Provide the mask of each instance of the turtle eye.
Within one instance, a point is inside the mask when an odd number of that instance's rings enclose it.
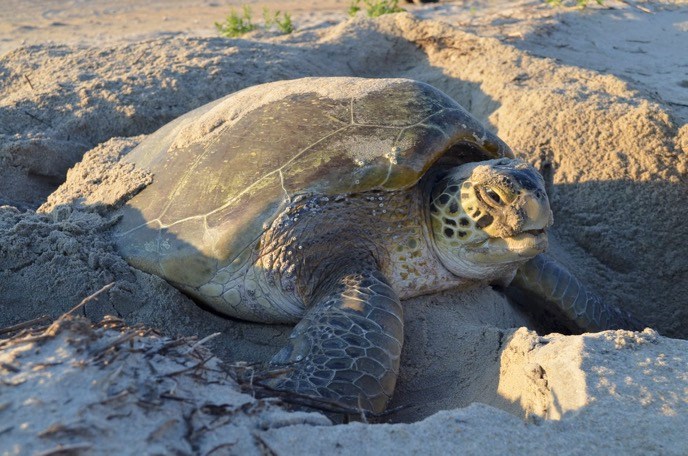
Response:
[[[497,204],[501,204],[502,200],[499,194],[493,190],[488,188],[485,192],[485,193],[493,202]]]

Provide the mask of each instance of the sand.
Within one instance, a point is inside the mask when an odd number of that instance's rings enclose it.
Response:
[[[685,354],[688,344],[685,340],[668,339],[649,329],[642,332],[614,331],[578,336],[553,335],[543,338],[523,328],[507,332],[497,379],[505,400],[513,400],[534,414],[530,421],[482,403],[437,413],[415,424],[353,424],[333,426],[327,418],[317,413],[285,412],[273,399],[256,399],[236,385],[223,363],[204,347],[205,340],[165,338],[141,327],[132,328],[112,317],[93,327],[86,319],[66,317],[47,327],[0,343],[0,360],[4,368],[0,415],[0,450],[3,454],[52,453],[87,454],[289,454],[476,454],[643,454],[682,455],[688,447],[684,433],[688,420],[685,389],[688,384]]]
[[[108,282],[114,287],[82,312],[97,323],[106,314],[155,328],[167,337],[222,333],[206,344],[223,361],[265,361],[277,350],[291,329],[228,320],[204,310],[161,279],[130,268],[116,252],[109,238],[116,207],[149,182],[151,175],[117,161],[149,133],[187,111],[239,89],[268,81],[308,76],[408,77],[428,82],[447,92],[507,142],[520,156],[536,164],[545,156],[555,163],[553,254],[609,301],[643,318],[656,332],[609,332],[580,336],[546,335],[551,329],[530,318],[491,288],[423,297],[406,302],[406,337],[399,383],[392,406],[408,406],[384,419],[415,424],[334,426],[291,425],[260,437],[275,452],[340,450],[342,454],[381,447],[393,450],[440,452],[449,448],[496,454],[511,451],[582,453],[604,448],[622,452],[680,454],[688,451],[684,430],[688,408],[685,339],[688,335],[688,232],[685,228],[688,137],[688,80],[682,56],[688,55],[688,7],[677,2],[608,3],[607,7],[553,9],[537,2],[461,2],[409,8],[412,13],[347,20],[338,2],[318,3],[313,14],[285,1],[278,6],[292,10],[299,31],[289,37],[257,32],[236,41],[215,37],[209,16],[218,21],[218,6],[181,1],[167,9],[155,1],[146,7],[126,2],[93,1],[87,9],[68,2],[32,2],[0,21],[3,54],[0,58],[0,205],[0,291],[0,327],[46,314],[54,318]],[[0,406],[0,432],[22,446],[43,424],[26,433],[13,426],[14,406]],[[67,441],[58,433],[25,451],[42,450]],[[53,420],[65,420],[57,406]],[[209,397],[199,384],[199,400]],[[518,326],[539,330],[541,337]]]

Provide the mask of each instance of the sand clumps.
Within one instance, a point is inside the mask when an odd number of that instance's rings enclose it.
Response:
[[[511,452],[538,454],[599,452],[603,449],[641,454],[682,454],[687,443],[678,436],[688,423],[686,342],[663,338],[650,329],[640,333],[617,331],[581,336],[552,335],[544,339],[524,329],[507,332],[499,380],[502,387],[529,412],[530,423],[498,409],[479,404],[440,413],[415,424],[376,425],[356,424],[333,426],[327,418],[315,413],[285,412],[272,400],[258,400],[241,392],[224,365],[195,339],[167,339],[144,327],[129,327],[111,316],[95,326],[81,318],[63,317],[46,329],[27,331],[0,343],[0,362],[4,393],[0,401],[0,417],[13,417],[2,421],[2,454],[50,451],[100,454],[153,452],[193,454],[264,454],[266,447],[273,454],[309,453],[376,454],[387,452],[441,454],[449,449],[470,454],[501,454]]]
[[[288,413],[269,400],[259,400],[241,391],[221,362],[195,339],[164,339],[148,328],[127,327],[117,318],[107,318],[94,327],[84,318],[64,317],[40,332],[34,330],[23,336],[3,341],[0,354],[4,393],[0,402],[2,417],[12,416],[12,420],[2,419],[0,452],[8,455],[47,452],[78,454],[84,453],[95,454],[193,454],[260,454],[260,433],[270,428],[294,424],[331,425],[328,419],[316,413]]]
[[[265,439],[272,449],[324,451],[329,448],[344,448],[341,454],[349,454],[352,446],[361,449],[359,454],[377,454],[387,452],[443,454],[448,451],[469,454],[596,454],[602,452],[617,452],[627,454],[683,454],[688,446],[685,437],[675,431],[687,424],[685,384],[686,342],[667,339],[649,330],[634,336],[622,330],[582,336],[551,336],[544,340],[524,330],[509,333],[507,345],[502,356],[508,358],[523,357],[526,362],[517,369],[507,368],[500,381],[512,383],[510,394],[546,412],[538,415],[553,418],[560,413],[561,420],[534,421],[531,425],[511,415],[480,404],[474,404],[466,408],[441,412],[415,424],[380,425],[375,427],[353,424],[346,427],[312,428],[305,426],[267,431]],[[616,348],[617,338],[629,339],[627,346]],[[569,360],[566,370],[556,373],[564,358]]]
[[[621,19],[611,10],[549,15],[545,23],[528,23],[519,34],[517,23],[471,25],[472,34],[445,23],[399,14],[372,20],[360,18],[287,37],[233,40],[179,37],[95,47],[56,45],[27,46],[0,56],[0,206],[0,261],[0,328],[46,314],[55,319],[81,299],[111,281],[115,286],[79,311],[97,323],[107,314],[123,320],[106,320],[92,328],[81,320],[62,321],[42,340],[1,342],[1,379],[25,379],[0,393],[0,434],[4,452],[43,451],[62,445],[96,453],[103,435],[141,437],[135,442],[107,439],[108,450],[134,452],[116,445],[145,443],[162,451],[259,453],[267,448],[276,453],[337,451],[342,454],[378,454],[384,451],[446,453],[448,448],[472,454],[616,452],[684,455],[688,450],[684,432],[688,415],[686,341],[664,337],[687,337],[688,233],[685,229],[688,128],[679,101],[665,101],[647,89],[653,78],[637,82],[614,63],[623,55],[608,54],[605,72],[571,52],[547,48],[548,36],[565,43],[566,33],[593,17],[600,27]],[[220,361],[208,361],[207,379],[187,375],[145,386],[140,378],[158,378],[145,357],[172,341],[132,325],[142,324],[170,337],[223,333],[206,344],[222,360],[266,361],[281,347],[291,328],[231,321],[205,311],[162,279],[131,268],[117,253],[110,238],[116,208],[155,177],[119,160],[145,136],[169,121],[212,100],[255,84],[307,76],[408,77],[432,84],[454,98],[531,163],[554,162],[554,255],[609,301],[642,317],[657,331],[617,331],[575,336],[551,334],[492,288],[424,297],[405,302],[406,339],[394,405],[407,406],[387,418],[414,424],[325,426],[322,417],[291,416],[240,394],[232,382],[213,370]],[[187,342],[151,358],[161,371],[194,362]],[[99,363],[97,350],[127,333],[132,345],[113,345],[106,353],[112,364]],[[633,21],[667,21],[671,16],[632,11]],[[231,442],[220,441],[224,427],[210,434],[214,422],[231,429]],[[37,398],[35,387],[47,371],[54,376]],[[285,427],[259,424],[271,411]],[[87,382],[92,377],[118,388],[101,390]],[[134,418],[125,420],[110,407],[120,407]],[[160,398],[174,388],[181,400]],[[671,72],[671,54],[665,54],[666,70]]]

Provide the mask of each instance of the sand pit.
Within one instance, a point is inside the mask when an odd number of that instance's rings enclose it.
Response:
[[[194,108],[239,89],[264,82],[308,76],[406,77],[425,81],[447,92],[506,141],[520,156],[537,164],[543,155],[555,163],[553,253],[609,301],[640,316],[659,334],[614,332],[582,336],[547,336],[547,343],[518,326],[547,331],[511,305],[498,291],[488,289],[418,298],[406,303],[406,336],[402,370],[393,405],[409,405],[387,419],[410,422],[478,401],[510,413],[479,405],[438,414],[415,425],[355,427],[361,441],[345,440],[346,427],[289,426],[260,435],[278,453],[311,443],[310,451],[343,445],[341,453],[360,451],[366,440],[410,451],[409,441],[425,441],[425,450],[439,452],[448,446],[476,451],[489,443],[490,453],[525,449],[536,454],[575,447],[578,453],[602,447],[680,455],[688,446],[679,429],[685,429],[687,415],[685,342],[671,338],[688,338],[688,247],[686,184],[688,136],[680,55],[684,55],[686,6],[644,2],[651,14],[623,3],[613,5],[615,9],[553,10],[532,1],[514,5],[510,19],[488,7],[472,15],[454,3],[371,20],[360,17],[331,26],[321,25],[287,37],[254,36],[242,39],[184,36],[139,41],[62,44],[13,47],[0,60],[0,204],[0,327],[46,314],[56,317],[108,282],[116,282],[110,291],[84,308],[94,322],[111,313],[130,324],[143,323],[169,336],[222,334],[206,344],[224,361],[270,359],[291,329],[228,320],[204,310],[161,279],[129,267],[116,252],[109,238],[116,207],[151,180],[147,173],[119,163],[118,159],[159,126]],[[624,21],[654,30],[651,38],[628,35],[628,48],[619,49]],[[12,429],[10,408],[0,408],[0,430]],[[524,416],[560,420],[524,425]],[[35,434],[8,433],[18,442]],[[509,441],[507,436],[519,433],[529,436]],[[644,61],[656,71],[640,71]]]

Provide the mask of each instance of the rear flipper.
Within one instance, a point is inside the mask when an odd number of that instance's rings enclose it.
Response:
[[[288,373],[267,383],[272,388],[332,399],[353,409],[379,413],[384,411],[395,387],[403,338],[403,319],[400,301],[381,273],[373,268],[366,271],[342,274],[329,280],[320,291],[319,296],[302,320],[294,329],[287,345],[273,357],[272,364],[285,365],[292,368]]]
[[[507,291],[507,295],[526,308],[553,314],[564,326],[575,332],[591,332],[612,329],[642,330],[645,326],[627,312],[605,302],[582,283],[562,265],[553,258],[541,253],[530,260],[518,269],[515,277]]]

